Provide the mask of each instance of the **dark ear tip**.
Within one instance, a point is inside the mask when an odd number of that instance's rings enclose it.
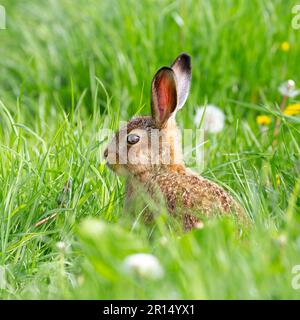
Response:
[[[160,73],[168,73],[172,74],[174,73],[172,68],[165,66],[161,67],[156,73],[156,75]]]
[[[175,64],[180,66],[182,69],[187,70],[191,70],[191,56],[186,53],[181,53],[175,60],[172,65],[173,67]]]
[[[189,55],[186,53],[181,53],[178,57],[177,59],[179,59],[184,62],[189,63],[191,62],[191,58],[190,55]]]

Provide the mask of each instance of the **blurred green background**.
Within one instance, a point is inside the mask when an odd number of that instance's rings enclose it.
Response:
[[[211,298],[298,299],[300,292],[292,288],[292,267],[300,263],[299,213],[300,155],[299,115],[285,116],[278,110],[281,99],[278,86],[289,78],[299,84],[300,31],[292,28],[292,9],[296,2],[283,0],[223,1],[157,1],[35,0],[29,1],[7,0],[0,3],[6,8],[7,29],[0,31],[0,294],[3,298],[82,298],[98,299],[121,298],[142,299],[151,298]],[[101,154],[106,143],[97,133],[103,128],[117,129],[119,120],[126,120],[136,114],[149,114],[150,84],[153,75],[160,66],[169,65],[181,51],[192,55],[193,79],[189,99],[178,115],[178,122],[182,128],[194,128],[193,120],[197,106],[207,103],[217,104],[226,114],[226,125],[221,134],[206,136],[204,176],[220,183],[232,192],[242,204],[253,221],[253,229],[239,236],[231,220],[213,220],[202,229],[179,235],[164,225],[164,215],[159,219],[156,233],[151,237],[148,229],[137,221],[127,218],[122,209],[124,182],[106,169]],[[164,270],[164,276],[159,281],[125,273],[123,261],[129,253],[148,252],[158,258]],[[264,128],[256,122],[256,116],[266,114],[272,121]],[[281,121],[277,145],[272,147],[276,119]],[[287,103],[298,103],[297,97]]]

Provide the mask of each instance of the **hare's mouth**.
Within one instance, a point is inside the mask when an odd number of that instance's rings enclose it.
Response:
[[[119,175],[123,175],[124,174],[126,170],[119,164],[117,163],[113,164],[108,162],[107,160],[106,163],[105,163],[108,168],[112,171]]]
[[[115,166],[116,168],[117,164],[112,164],[107,161],[106,160],[105,164],[107,167],[113,171],[115,171]]]

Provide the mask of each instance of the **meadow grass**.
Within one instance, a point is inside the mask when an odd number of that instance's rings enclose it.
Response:
[[[7,29],[0,32],[0,297],[6,299],[72,299],[109,299],[120,298],[139,299],[166,298],[268,299],[299,298],[300,292],[292,288],[292,267],[300,263],[300,198],[300,152],[299,117],[281,115],[279,108],[281,97],[277,89],[280,83],[290,78],[299,83],[300,30],[293,30],[291,26],[293,1],[190,1],[42,0],[25,1],[6,0]],[[98,135],[101,128],[117,129],[119,120],[126,120],[136,114],[150,114],[150,80],[161,65],[167,65],[183,50],[192,56],[193,78],[190,96],[185,106],[178,114],[177,120],[182,128],[192,128],[196,106],[209,102],[220,106],[226,114],[226,125],[222,133],[205,137],[205,168],[202,175],[222,184],[237,197],[253,221],[253,227],[241,235],[237,234],[235,225],[231,220],[215,219],[200,230],[178,235],[159,221],[157,231],[151,238],[146,227],[127,217],[122,208],[125,183],[106,168],[101,155],[107,142]],[[164,279],[153,280],[136,277],[124,272],[123,261],[128,254],[136,252],[151,253],[158,258],[164,269]],[[258,114],[268,114],[272,121],[263,132],[255,120]],[[277,146],[272,146],[275,122],[280,117],[281,123]],[[281,49],[282,42],[289,42],[288,52]]]

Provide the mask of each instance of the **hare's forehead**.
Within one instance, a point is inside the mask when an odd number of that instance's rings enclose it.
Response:
[[[156,128],[153,120],[152,117],[144,116],[146,117],[138,117],[131,120],[124,126],[120,128],[119,133],[122,134],[128,134],[132,132],[132,133],[139,130],[145,131],[149,131]]]
[[[148,116],[144,116],[142,117],[138,117],[134,118],[128,122],[126,126],[124,126],[128,128],[128,131],[130,131],[137,128],[147,130],[151,128],[155,128],[155,124],[153,118]]]

